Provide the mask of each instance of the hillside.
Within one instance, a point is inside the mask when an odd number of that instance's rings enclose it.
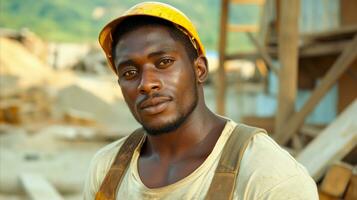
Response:
[[[38,0],[34,1],[24,0],[1,0],[0,7],[0,27],[19,29],[26,27],[48,40],[55,41],[78,42],[91,42],[96,40],[98,33],[105,23],[116,16],[120,14],[126,9],[140,1],[126,0],[78,0],[74,1],[68,0]],[[192,19],[197,27],[204,43],[208,49],[215,49],[217,45],[217,41],[220,4],[220,0],[201,0],[197,1],[187,0],[162,0],[162,2],[170,3],[184,12]],[[232,15],[234,21],[249,22],[254,21],[254,14],[255,8],[244,6]],[[232,40],[238,40],[241,48],[245,48],[247,46],[245,37],[239,37]]]

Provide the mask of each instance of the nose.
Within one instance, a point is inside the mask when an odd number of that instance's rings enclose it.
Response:
[[[141,75],[141,79],[138,89],[141,94],[148,94],[156,90],[157,91],[161,89],[162,85],[158,72],[156,72],[154,68],[149,66],[150,67],[143,67]]]

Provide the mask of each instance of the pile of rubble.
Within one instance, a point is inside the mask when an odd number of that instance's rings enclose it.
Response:
[[[122,99],[121,93],[115,78],[109,73],[104,73],[100,75],[87,73],[77,74],[71,70],[55,70],[51,68],[42,60],[36,55],[31,52],[21,41],[10,38],[1,37],[0,60],[1,69],[0,73],[1,79],[0,102],[0,123],[6,123],[19,125],[40,122],[52,122],[90,126],[107,127],[111,129],[122,129],[124,135],[126,130],[132,130],[131,127],[123,129],[123,125],[128,126],[128,121],[118,125],[118,118],[126,118],[130,115]],[[82,62],[83,58],[79,58],[78,63]]]
[[[87,53],[78,58],[76,62],[63,69],[55,69],[48,64],[46,57],[52,57],[42,52],[49,52],[47,44],[30,32],[12,32],[0,30],[0,164],[0,168],[6,169],[6,174],[2,169],[0,174],[0,199],[27,199],[26,196],[30,196],[34,199],[34,186],[43,187],[58,193],[61,199],[80,199],[87,170],[92,156],[101,146],[128,134],[137,127],[137,123],[131,115],[125,104],[115,78],[108,69],[100,70],[100,64],[105,65],[100,59],[95,67],[84,67],[81,74],[72,70],[80,63],[95,63],[95,62],[82,61],[88,59]],[[86,52],[91,55],[95,51]],[[82,66],[90,66],[87,64],[82,64]]]

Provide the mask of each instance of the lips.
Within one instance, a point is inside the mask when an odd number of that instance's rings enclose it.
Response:
[[[161,112],[166,108],[168,104],[171,100],[171,98],[169,97],[159,96],[161,97],[156,97],[150,98],[146,100],[139,104],[139,108],[144,112],[148,114],[156,114]]]

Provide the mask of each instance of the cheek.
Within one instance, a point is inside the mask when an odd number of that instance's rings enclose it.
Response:
[[[175,91],[176,97],[182,100],[179,101],[190,101],[191,95],[195,86],[196,82],[195,81],[195,76],[192,70],[190,69],[185,69],[181,68],[181,70],[178,70],[173,73],[167,78],[166,83],[170,83],[168,84],[167,85],[169,90],[171,91]]]
[[[135,106],[136,95],[136,91],[137,91],[135,87],[126,85],[127,84],[122,84],[121,86],[120,84],[121,91],[125,101],[130,109],[130,110],[134,111],[133,110]]]
[[[181,87],[185,87],[190,86],[191,88],[193,83],[194,85],[195,79],[195,74],[192,66],[186,66],[184,65],[188,63],[181,62],[178,62],[177,65],[182,65],[180,66],[174,66],[175,68],[176,69],[172,71],[169,77],[170,80],[172,84]]]

